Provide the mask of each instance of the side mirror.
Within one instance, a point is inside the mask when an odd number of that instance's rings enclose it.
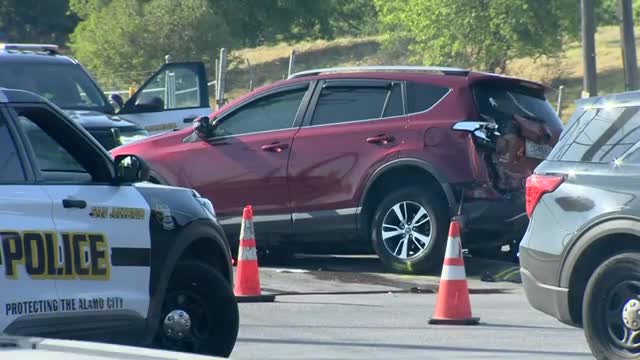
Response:
[[[109,98],[110,102],[112,106],[116,112],[120,111],[124,105],[124,101],[122,97],[118,94],[111,94]]]
[[[215,121],[211,120],[208,116],[200,116],[193,121],[192,126],[194,131],[198,136],[198,137],[206,139],[206,138],[210,138],[213,136],[215,127]]]
[[[164,101],[159,97],[152,97],[139,99],[135,102],[135,110],[138,112],[155,112],[164,110]]]
[[[141,158],[135,155],[117,155],[114,160],[114,164],[116,176],[114,180],[115,184],[131,183],[147,181],[150,175],[150,169],[147,163]]]

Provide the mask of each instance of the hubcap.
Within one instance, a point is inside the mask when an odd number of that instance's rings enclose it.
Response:
[[[612,344],[616,347],[617,350],[629,355],[640,355],[640,282],[632,281],[624,281],[617,285],[607,296],[606,323]]]
[[[165,318],[163,324],[163,329],[166,336],[174,340],[182,340],[190,334],[191,326],[191,320],[189,315],[185,311],[181,310],[172,310]]]
[[[623,309],[622,315],[625,326],[630,329],[634,331],[640,329],[640,302],[636,299],[632,299],[627,302]]]
[[[420,255],[428,249],[432,239],[432,218],[428,211],[418,203],[410,201],[404,201],[395,205],[388,210],[384,217],[381,230],[382,238],[384,244],[386,248],[393,256],[404,260],[416,257]]]

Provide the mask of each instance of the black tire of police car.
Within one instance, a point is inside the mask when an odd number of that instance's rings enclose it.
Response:
[[[165,349],[210,355],[228,357],[234,348],[239,328],[239,315],[237,303],[230,285],[218,271],[209,265],[196,260],[187,260],[178,263],[171,277],[162,310],[161,322],[156,337],[155,346]],[[175,310],[185,312],[190,320],[190,331],[184,338],[179,340],[168,335],[165,325],[168,316]]]
[[[610,258],[598,267],[588,282],[584,296],[583,307],[583,325],[587,341],[594,355],[598,359],[616,360],[621,359],[640,359],[640,335],[640,323],[634,323],[637,315],[640,319],[640,307],[636,301],[640,300],[640,254],[626,253]],[[631,324],[631,328],[625,325],[623,318],[626,313],[627,319]]]

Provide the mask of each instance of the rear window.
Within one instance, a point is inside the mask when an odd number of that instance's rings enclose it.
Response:
[[[568,126],[563,133],[558,144],[549,156],[549,160],[555,160],[581,162],[606,163],[614,161],[619,158],[640,140],[640,107],[617,107],[579,108],[575,113]]]
[[[506,115],[510,118],[510,115],[517,115],[529,118],[535,118],[544,122],[553,129],[562,129],[562,123],[552,107],[541,92],[536,90],[522,87],[511,87],[498,84],[482,84],[474,87],[474,90],[478,109],[484,120],[492,120],[498,122]]]
[[[406,84],[407,90],[407,104],[409,113],[416,113],[425,111],[429,109],[441,99],[449,92],[449,88],[428,84],[409,82]]]

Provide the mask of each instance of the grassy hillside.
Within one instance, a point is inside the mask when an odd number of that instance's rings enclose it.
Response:
[[[295,69],[297,71],[323,67],[369,65],[400,65],[407,64],[407,59],[400,56],[391,57],[382,53],[379,39],[374,37],[367,38],[345,38],[332,41],[317,41],[294,44],[284,44],[232,51],[227,81],[227,98],[232,99],[248,91],[250,75],[250,63],[255,74],[254,81],[255,87],[284,78],[287,72],[289,54],[293,48],[298,52]],[[574,100],[579,99],[582,89],[582,59],[580,43],[573,43],[568,46],[565,53],[557,58],[523,59],[513,60],[508,67],[508,74],[542,82],[557,89],[560,85],[564,85],[563,117],[566,121],[574,107]],[[618,27],[602,27],[596,35],[598,82],[599,95],[624,91],[624,80],[619,42],[620,38]],[[551,93],[548,97],[555,107],[557,93]]]

